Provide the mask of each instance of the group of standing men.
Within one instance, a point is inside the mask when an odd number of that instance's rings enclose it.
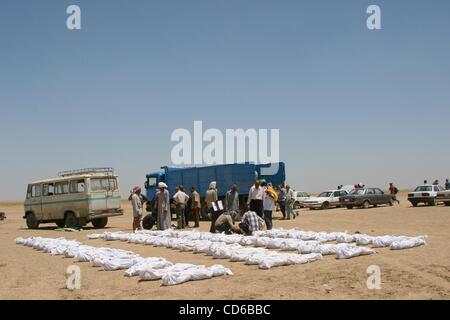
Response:
[[[158,190],[155,196],[155,208],[157,212],[157,226],[159,230],[165,230],[171,228],[170,198],[167,189],[168,188],[166,184],[161,181],[158,185]],[[129,198],[131,202],[132,207],[133,211],[133,224],[132,226],[133,230],[142,230],[141,224],[143,213],[143,205],[147,200],[141,193],[141,188],[137,186],[133,189]]]
[[[177,220],[177,228],[182,229],[189,226],[186,207],[187,208],[189,200],[191,199],[191,207],[195,223],[194,227],[199,227],[200,213],[201,209],[200,200],[200,196],[193,186],[190,188],[191,194],[191,198],[186,194],[183,186],[179,185],[176,189],[176,191],[173,197],[173,202],[176,208]],[[157,217],[156,222],[158,230],[165,230],[172,227],[171,218],[171,209],[170,196],[168,191],[168,187],[165,183],[161,182],[158,185],[158,190],[155,195],[154,202],[154,212],[156,212]],[[141,224],[143,213],[143,205],[147,200],[141,193],[141,188],[137,186],[133,189],[129,198],[130,199],[133,211],[133,230],[142,230]]]
[[[283,215],[283,219],[291,219],[299,215],[294,212],[293,205],[296,199],[293,190],[287,185],[282,184],[276,189],[269,183],[262,182],[257,180],[250,189],[246,206],[247,212],[241,214],[238,186],[233,184],[225,197],[222,210],[217,209],[218,194],[216,181],[211,182],[204,198],[205,211],[210,214],[211,222],[210,232],[231,232],[248,234],[266,228],[270,230],[273,226],[272,215],[278,204]],[[176,208],[177,220],[177,229],[189,228],[188,209],[190,199],[190,207],[195,225],[192,227],[199,227],[201,207],[200,195],[194,187],[190,188],[191,197],[184,191],[184,187],[180,185],[173,196],[173,202]],[[154,210],[157,214],[157,229],[162,230],[172,228],[170,206],[170,198],[167,185],[160,181],[155,197]],[[145,198],[141,193],[141,187],[135,187],[130,196],[133,212],[133,230],[141,229],[141,223]],[[238,228],[234,226],[234,221],[240,221]]]

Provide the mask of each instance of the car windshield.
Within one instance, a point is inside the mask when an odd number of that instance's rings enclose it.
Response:
[[[321,197],[329,197],[333,194],[332,193],[331,191],[326,191],[328,192],[323,192],[318,196]]]
[[[349,194],[354,195],[363,195],[365,193],[365,189],[356,189],[352,190]]]
[[[420,186],[416,188],[415,191],[418,192],[428,192],[432,191],[432,187],[430,186]]]

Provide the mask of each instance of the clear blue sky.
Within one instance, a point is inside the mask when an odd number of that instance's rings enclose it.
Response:
[[[446,0],[424,1],[348,0],[344,1],[256,0],[123,1],[3,0],[0,5],[0,199],[23,199],[28,181],[53,176],[60,170],[91,166],[113,166],[118,170],[124,195],[134,184],[143,184],[145,173],[157,170],[161,165],[170,164],[171,132],[177,128],[192,128],[194,120],[203,120],[204,126],[218,128],[279,128],[281,137],[281,157],[287,164],[288,182],[299,190],[318,191],[342,184],[360,182],[383,187],[391,180],[403,188],[413,187],[425,178],[442,180],[450,175],[450,2]],[[82,9],[82,31],[69,31],[66,27],[66,6],[77,3]],[[382,10],[382,31],[369,31],[366,27],[366,9],[369,4],[378,4]]]

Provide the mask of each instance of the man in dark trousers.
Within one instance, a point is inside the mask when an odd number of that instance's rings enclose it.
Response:
[[[400,202],[396,197],[396,196],[398,192],[398,188],[391,182],[389,185],[389,191],[392,196],[393,196],[393,200],[397,202],[399,205],[400,203]]]
[[[249,206],[249,210],[255,212],[258,216],[262,218],[263,216],[263,201],[264,191],[260,184],[261,183],[257,180],[254,185],[250,188],[247,204]]]

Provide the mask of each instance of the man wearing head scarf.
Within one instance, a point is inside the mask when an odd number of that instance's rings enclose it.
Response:
[[[157,220],[158,230],[164,230],[171,228],[171,219],[170,204],[169,193],[167,190],[167,185],[161,181],[158,185],[159,190],[157,192],[155,196],[155,207],[157,210],[158,215]]]
[[[218,216],[218,212],[215,212],[213,206],[213,202],[215,202],[218,200],[218,196],[216,186],[216,182],[214,181],[210,183],[209,188],[206,193],[205,198],[206,208],[209,213],[210,213],[211,217],[211,222],[210,231],[211,233],[215,233],[215,222]]]
[[[133,189],[131,197],[131,201],[133,212],[133,222],[132,226],[133,230],[134,231],[143,229],[141,228],[142,210],[142,203],[140,195],[141,193],[141,188],[137,186]]]

